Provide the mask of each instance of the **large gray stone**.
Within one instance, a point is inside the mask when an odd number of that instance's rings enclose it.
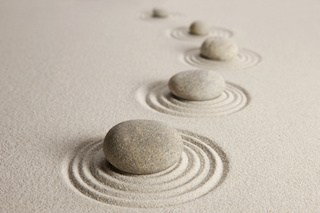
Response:
[[[119,170],[134,174],[149,174],[159,172],[164,170],[175,164],[180,159],[183,148],[183,144],[181,136],[177,130],[166,125],[160,122],[148,120],[129,120],[119,124],[110,129],[105,138],[103,146],[103,150],[107,160],[110,163]]]
[[[221,95],[224,90],[225,90],[226,86],[225,80],[223,78],[218,72],[203,70],[189,70],[191,71],[186,71],[178,73],[172,77],[169,81],[168,86],[172,94],[180,98],[191,101],[203,101],[213,99]]]
[[[210,37],[203,42],[200,48],[200,55],[205,58],[213,60],[227,61],[232,59],[236,57],[239,51],[239,49],[235,42],[229,39],[220,37]]]

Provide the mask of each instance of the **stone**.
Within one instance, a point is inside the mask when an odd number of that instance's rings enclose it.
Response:
[[[154,8],[152,14],[153,17],[158,18],[165,18],[169,16],[168,12],[164,9],[160,8]]]
[[[200,55],[205,58],[213,60],[226,61],[231,60],[236,57],[239,51],[239,49],[235,42],[230,39],[219,37],[210,37],[203,42],[200,48]]]
[[[207,25],[204,22],[200,21],[196,21],[192,22],[189,28],[189,33],[192,35],[203,36],[208,34],[209,33],[209,29]]]
[[[116,168],[122,171],[133,174],[150,174],[162,171],[172,166],[179,161],[184,147],[180,133],[175,129],[168,126],[160,122],[149,120],[130,120],[118,124],[109,130],[104,140],[103,149],[107,161]]]
[[[200,70],[191,70],[189,71],[184,71],[176,74],[169,80],[168,85],[170,92],[174,95],[182,99],[190,101],[204,101],[213,99],[218,97],[222,94],[226,87],[226,84],[224,79],[219,73],[214,71]]]

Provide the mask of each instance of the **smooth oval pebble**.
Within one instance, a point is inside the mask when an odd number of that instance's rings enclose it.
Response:
[[[217,72],[204,70],[189,70],[191,71],[186,71],[178,73],[172,77],[169,81],[168,86],[172,94],[180,98],[191,101],[201,101],[210,100],[220,96],[225,89],[226,85],[224,78]]]
[[[168,12],[164,9],[160,8],[154,8],[152,14],[153,17],[158,18],[165,18],[169,16]]]
[[[177,163],[181,156],[183,148],[183,144],[181,136],[177,130],[166,125],[160,122],[149,120],[130,120],[118,124],[109,130],[104,140],[103,149],[105,156],[108,162],[118,169],[122,171],[134,174],[147,174],[156,173],[164,170]]]
[[[191,24],[189,28],[189,33],[193,35],[197,35],[201,36],[206,35],[209,33],[209,29],[207,25],[204,22],[200,21],[195,21],[192,23]]]
[[[237,45],[231,40],[226,38],[218,37],[210,37],[203,42],[200,48],[200,55],[208,59],[225,61],[233,59],[238,53],[239,49]]]

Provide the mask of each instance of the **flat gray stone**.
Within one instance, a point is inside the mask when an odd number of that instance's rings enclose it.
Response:
[[[192,22],[189,28],[189,32],[191,35],[195,35],[202,36],[207,35],[209,32],[209,28],[204,22],[200,21],[196,21]]]
[[[191,101],[204,101],[216,98],[222,94],[226,87],[226,84],[224,79],[219,73],[214,71],[200,70],[189,70],[191,71],[186,71],[178,73],[172,77],[169,81],[168,86],[172,94],[180,98]]]
[[[108,162],[118,169],[122,171],[134,174],[149,174],[162,171],[177,163],[181,156],[184,147],[180,133],[176,129],[168,127],[168,126],[160,122],[149,120],[129,120],[119,124],[110,129],[105,138],[103,145],[103,151]]]
[[[226,61],[231,60],[236,57],[239,51],[239,49],[235,42],[230,39],[226,38],[218,37],[210,37],[203,42],[200,48],[200,55],[205,58],[209,59],[214,60]]]
[[[169,14],[165,9],[159,8],[154,8],[152,14],[153,17],[158,18],[166,18],[170,15]]]

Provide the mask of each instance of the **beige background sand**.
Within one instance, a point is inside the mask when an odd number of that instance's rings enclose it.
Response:
[[[1,139],[0,148],[0,212],[320,212],[320,170],[319,166],[320,136],[320,110],[319,69],[320,3],[315,0],[300,1],[296,0],[270,1],[239,0],[221,1],[137,1],[70,0],[44,1],[8,0],[0,2],[0,126]],[[63,171],[67,154],[81,144],[103,138],[107,130],[117,123],[125,120],[138,118],[160,120],[182,129],[189,130],[213,139],[222,147],[230,160],[230,171],[223,184],[207,195],[189,203],[160,209],[134,209],[117,207],[100,203],[81,194],[70,185]],[[221,117],[188,118],[176,117],[158,113],[142,106],[136,99],[138,88],[159,80],[165,80],[177,72],[193,68],[181,59],[184,52],[199,45],[199,41],[192,42],[180,41],[167,36],[168,30],[188,24],[195,19],[206,20],[214,26],[222,27],[232,30],[239,45],[255,51],[264,58],[259,65],[243,71],[220,71],[226,79],[246,89],[251,97],[251,102],[247,107],[237,113]],[[140,20],[141,13],[159,5],[184,15],[162,21]]]

